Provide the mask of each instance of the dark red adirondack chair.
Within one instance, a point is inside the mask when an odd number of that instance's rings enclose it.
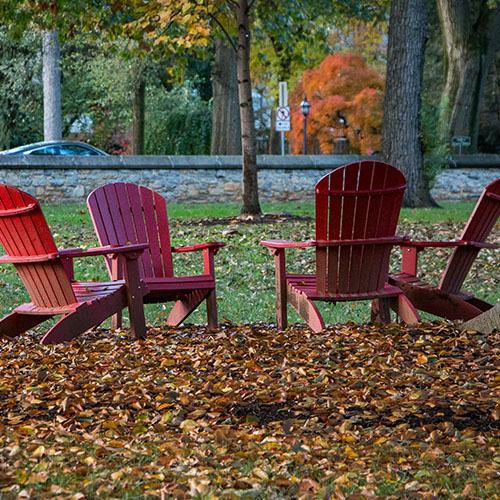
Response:
[[[360,161],[340,167],[323,177],[316,185],[316,239],[307,242],[263,241],[262,244],[270,248],[275,256],[278,329],[284,329],[287,325],[287,302],[291,305],[313,330],[320,331],[326,326],[314,302],[318,301],[337,302],[345,301],[372,300],[372,320],[386,323],[390,321],[390,307],[408,324],[419,321],[418,313],[397,287],[388,284],[389,260],[392,247],[405,239],[395,235],[396,228],[406,183],[403,175],[390,165],[376,161]],[[316,252],[316,274],[287,274],[285,268],[285,248],[314,247]]]
[[[113,183],[99,187],[89,195],[87,203],[99,241],[103,245],[117,245],[147,243],[149,248],[141,255],[139,269],[141,277],[149,288],[149,292],[144,298],[145,303],[176,301],[167,319],[167,323],[173,327],[179,324],[206,299],[207,306],[208,326],[213,329],[218,327],[216,296],[216,285],[214,271],[214,256],[220,247],[226,246],[221,242],[208,242],[187,247],[171,248],[166,200],[159,194],[148,188],[129,183]],[[172,252],[203,251],[204,274],[193,276],[174,276]],[[112,278],[117,280],[120,276],[120,267],[113,267],[113,262],[108,260],[108,269]]]
[[[435,315],[452,320],[468,320],[493,307],[491,304],[461,289],[468,274],[481,248],[498,248],[497,245],[487,243],[486,240],[500,215],[500,178],[486,186],[480,197],[459,240],[452,242],[435,241],[437,242],[407,241],[402,244],[402,268],[400,273],[390,277],[390,282],[398,286],[411,301],[416,308]],[[417,278],[418,272],[418,254],[429,247],[440,248],[454,248],[438,287]]]
[[[148,289],[138,276],[138,257],[147,245],[108,248],[58,250],[37,200],[28,194],[13,187],[0,183],[0,242],[8,255],[0,257],[0,263],[13,263],[33,301],[15,308],[13,312],[0,320],[0,336],[14,337],[56,315],[63,316],[41,339],[42,344],[57,343],[71,339],[99,324],[128,305],[130,311],[132,336],[144,337],[146,333],[142,297]],[[113,260],[122,255],[125,264],[125,280],[113,282],[73,282],[73,258],[107,254]]]

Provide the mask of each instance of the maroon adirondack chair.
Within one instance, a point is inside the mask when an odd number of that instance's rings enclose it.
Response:
[[[144,298],[145,303],[176,301],[167,319],[168,325],[175,326],[179,324],[206,299],[207,306],[208,326],[213,329],[218,327],[216,296],[216,285],[214,271],[214,256],[220,247],[226,246],[221,242],[208,242],[187,247],[171,248],[166,200],[159,194],[148,188],[129,183],[113,183],[99,187],[89,195],[87,203],[99,241],[103,245],[117,245],[147,243],[148,247],[140,257],[139,266],[140,275],[149,288],[149,292]],[[189,251],[203,251],[204,274],[193,276],[174,276],[172,253]],[[120,267],[113,266],[113,262],[108,260],[108,269],[112,279],[119,279],[121,271]],[[121,318],[115,318],[119,324]]]
[[[480,197],[459,240],[452,242],[435,241],[437,242],[407,241],[402,244],[402,267],[401,272],[390,277],[390,282],[400,288],[417,309],[451,320],[468,320],[493,307],[490,303],[475,296],[471,293],[461,289],[468,274],[481,248],[497,248],[499,246],[485,242],[500,215],[500,178],[486,186]],[[429,247],[440,248],[454,248],[438,287],[418,278],[418,254]]]
[[[13,263],[33,301],[15,308],[13,312],[0,320],[0,336],[14,337],[56,315],[62,315],[61,319],[42,337],[41,344],[57,343],[71,339],[99,324],[128,305],[131,319],[131,332],[134,337],[144,337],[146,333],[142,297],[148,289],[138,276],[138,257],[147,245],[108,248],[58,250],[37,200],[28,194],[13,187],[0,183],[0,242],[8,255],[0,257],[0,263]],[[73,258],[107,254],[114,261],[121,255],[125,264],[125,280],[113,282],[73,282]]]
[[[376,161],[361,161],[339,167],[322,178],[316,185],[316,239],[305,242],[292,242],[280,240],[261,242],[271,249],[275,256],[277,308],[277,321],[279,330],[287,327],[287,302],[291,305],[314,331],[320,331],[326,326],[314,302],[319,301],[333,302],[367,300],[372,300],[372,320],[386,323],[390,321],[391,307],[408,324],[417,322],[420,316],[399,288],[388,284],[389,260],[392,247],[405,239],[395,235],[396,228],[406,183],[403,175],[390,165]],[[316,251],[316,274],[286,274],[285,248],[314,247]]]

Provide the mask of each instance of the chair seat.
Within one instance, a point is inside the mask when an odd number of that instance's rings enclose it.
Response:
[[[162,278],[158,278],[144,277],[143,280],[148,286],[150,293],[161,291],[162,293],[171,291],[172,292],[202,289],[215,289],[215,280],[213,275],[199,275],[197,276],[176,277]]]
[[[32,302],[24,304],[16,308],[15,312],[26,314],[37,314],[50,315],[67,314],[75,311],[81,304],[99,301],[100,299],[107,298],[114,293],[124,290],[125,281],[121,280],[120,281],[98,282],[76,282],[71,284],[77,300],[77,303],[59,307],[45,307],[37,306]]]
[[[316,275],[294,274],[287,274],[286,279],[289,285],[296,291],[305,294],[309,299],[313,300],[337,302],[359,300],[369,300],[384,297],[395,297],[401,295],[402,291],[396,286],[386,283],[382,289],[376,290],[372,290],[369,292],[347,293],[336,293],[322,292],[317,290]]]
[[[459,299],[465,301],[471,300],[475,297],[472,293],[462,290],[458,293],[451,293],[440,290],[437,286],[424,281],[414,275],[406,273],[397,273],[389,276],[389,282],[399,287],[406,285],[408,285],[412,287],[416,287],[430,291],[431,291],[437,294],[441,293],[442,295],[451,296]]]

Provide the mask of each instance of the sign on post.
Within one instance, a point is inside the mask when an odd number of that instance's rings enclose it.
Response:
[[[277,109],[276,116],[276,130],[281,132],[290,131],[290,108],[287,106],[282,106]]]
[[[459,149],[459,154],[462,154],[462,147],[469,147],[471,143],[471,137],[469,136],[456,136],[452,137],[452,146],[460,148]]]
[[[282,155],[286,154],[285,153],[285,139],[284,132],[290,131],[290,109],[288,106],[288,101],[287,82],[279,82],[279,107],[277,111],[276,120],[276,131],[280,132],[281,136],[281,147]]]

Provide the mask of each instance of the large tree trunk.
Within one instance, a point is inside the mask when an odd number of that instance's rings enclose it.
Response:
[[[500,331],[500,302],[494,306],[494,307],[471,319],[458,326],[459,330],[474,330],[484,334],[488,334],[496,331]]]
[[[238,83],[236,54],[232,47],[229,47],[219,39],[216,43],[216,54],[212,72],[213,103],[212,108],[212,124],[211,155],[241,155],[242,149],[240,112],[238,96]]]
[[[257,162],[256,153],[255,127],[250,73],[250,44],[249,11],[248,0],[237,0],[236,9],[238,29],[238,40],[237,63],[238,85],[240,107],[242,142],[243,170],[242,174],[243,204],[241,210],[241,214],[257,215],[261,213],[258,190]]]
[[[471,136],[471,152],[476,152],[479,127],[479,117],[480,107],[489,70],[500,44],[500,7],[490,9],[487,0],[438,0],[438,4],[446,52],[446,80],[443,92],[443,99],[447,99],[451,107],[451,116],[449,126],[450,136]]]
[[[132,134],[132,155],[144,155],[145,131],[145,83],[141,69],[136,76],[133,92],[133,111]]]
[[[56,31],[48,31],[43,34],[42,50],[43,56],[43,67],[42,71],[43,89],[44,113],[44,140],[62,140],[61,87],[60,54],[60,49]]]
[[[391,4],[387,61],[387,74],[383,118],[381,155],[383,160],[395,166],[405,175],[407,183],[404,204],[410,207],[423,207],[433,205],[423,173],[423,152],[419,129],[422,100],[422,88],[425,47],[427,36],[426,0],[393,0]]]

